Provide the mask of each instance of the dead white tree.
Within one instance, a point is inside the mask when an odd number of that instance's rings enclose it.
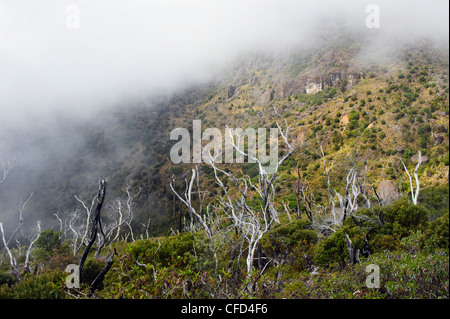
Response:
[[[420,184],[417,172],[422,162],[422,156],[420,151],[418,151],[418,162],[413,172],[416,184],[416,185],[415,189],[414,189],[411,175],[408,170],[403,160],[400,157],[400,161],[402,162],[404,169],[408,176],[410,185],[411,198],[414,205],[417,205],[418,201],[418,197],[420,188]]]
[[[199,222],[205,231],[207,236],[210,238],[212,237],[212,232],[210,227],[203,216],[197,212],[193,205],[193,190],[194,182],[198,173],[198,167],[191,170],[191,178],[189,182],[185,179],[186,188],[184,193],[182,197],[173,187],[174,178],[170,184],[171,189],[176,196],[188,209],[189,214],[191,217],[191,226],[193,226],[194,219]]]
[[[5,238],[5,234],[2,221],[1,223],[0,221],[0,230],[2,237],[3,247],[4,245],[5,250],[9,257],[10,265],[12,271],[16,282],[19,282],[21,280],[21,276],[17,266],[17,264],[16,260],[12,254],[8,246],[8,244]]]
[[[321,158],[323,163],[323,167],[324,175],[326,176],[327,180],[327,190],[330,201],[333,201],[333,195],[331,190],[330,177],[330,173],[332,170],[334,164],[333,161],[329,167],[327,167],[327,163],[325,158],[325,154],[323,150],[323,144],[324,140],[323,140],[319,142],[319,148],[320,154],[319,154]]]
[[[358,198],[361,193],[361,190],[358,184],[357,175],[357,171],[351,168],[347,174],[346,183],[345,193],[344,198],[336,191],[335,192],[339,200],[340,207],[342,212],[342,222],[344,222],[347,216],[353,217],[354,213],[358,210]]]
[[[355,169],[351,168],[347,174],[346,181],[345,194],[341,195],[338,191],[334,190],[334,194],[337,198],[339,203],[339,207],[336,207],[334,200],[335,199],[331,199],[331,216],[318,220],[314,220],[314,226],[320,230],[326,230],[335,231],[340,228],[345,219],[349,216],[353,219],[355,219],[354,213],[358,210],[358,198],[361,194],[360,184],[358,183],[357,172]]]
[[[262,200],[265,217],[268,221],[272,221],[279,222],[278,217],[278,213],[274,206],[275,192],[274,187],[274,183],[277,177],[278,171],[280,167],[286,159],[290,157],[294,151],[294,149],[289,141],[289,136],[290,128],[284,116],[282,116],[274,107],[274,113],[283,119],[285,125],[285,129],[284,131],[276,120],[275,122],[277,126],[277,131],[280,135],[285,146],[284,154],[279,158],[279,153],[277,159],[276,165],[270,167],[270,171],[264,164],[263,160],[252,155],[251,152],[245,151],[241,146],[241,137],[237,132],[235,135],[237,140],[235,141],[232,130],[227,127],[226,131],[229,133],[229,140],[234,150],[235,150],[243,156],[248,158],[253,162],[258,164],[258,183],[254,184],[249,177],[248,180],[250,187],[257,193],[258,197]],[[209,161],[210,166],[214,159],[211,158]],[[262,146],[260,142],[260,147]]]
[[[10,243],[22,227],[23,225],[23,217],[24,211],[26,207],[29,203],[34,193],[31,193],[27,200],[23,201],[21,197],[20,203],[18,207],[19,215],[19,225],[9,238],[9,240],[6,240],[2,221],[0,224],[0,230],[2,238],[3,245],[5,249],[3,253],[7,253],[9,258],[11,268],[16,281],[18,282],[22,279],[20,273],[16,260],[11,251],[9,247]],[[37,225],[37,234],[34,240],[30,240],[30,243],[27,250],[25,257],[25,269],[31,273],[29,266],[30,262],[30,257],[32,250],[34,244],[38,238],[40,233],[40,223],[38,220]],[[21,245],[17,240],[19,247],[19,256],[21,253]],[[4,254],[2,256],[1,264],[3,262]]]
[[[107,243],[111,243],[116,241],[119,239],[122,232],[122,226],[127,226],[129,230],[129,237],[130,235],[133,242],[135,241],[134,232],[131,224],[134,218],[133,209],[133,202],[140,194],[143,188],[139,188],[136,193],[132,191],[132,180],[128,180],[125,185],[123,189],[126,194],[126,198],[122,197],[119,197],[113,200],[113,202],[107,205],[107,208],[113,212],[112,216],[112,220],[106,221],[104,223],[105,235],[105,239]]]
[[[21,229],[23,225],[23,214],[26,207],[29,203],[33,195],[33,191],[28,198],[27,200],[23,201],[22,197],[18,206],[19,218],[19,224],[18,226],[7,241],[6,242],[7,247]],[[2,256],[0,261],[0,265],[2,265],[4,260],[4,255],[7,251],[3,251]]]
[[[216,164],[216,161],[211,154],[206,160],[209,165],[213,168],[215,176],[216,183],[221,189],[223,195],[217,197],[217,204],[215,208],[224,213],[229,219],[236,234],[241,234],[247,243],[247,256],[246,260],[247,268],[247,273],[251,273],[256,252],[259,246],[260,239],[269,230],[272,223],[279,223],[278,212],[275,206],[275,200],[276,196],[274,186],[279,168],[283,163],[294,151],[288,140],[290,128],[285,118],[275,110],[275,114],[283,118],[286,128],[284,131],[276,121],[277,127],[286,148],[284,154],[278,159],[276,163],[269,172],[262,161],[243,149],[241,146],[241,136],[237,133],[235,134],[236,142],[231,130],[227,128],[229,135],[231,144],[234,150],[244,156],[250,159],[258,165],[258,182],[254,183],[250,177],[237,178],[231,173],[219,168]],[[234,187],[231,191],[224,179],[228,179]],[[249,198],[254,200],[254,204],[250,204]]]
[[[40,221],[37,221],[36,232],[35,239],[31,241],[28,247],[25,258],[25,269],[29,272],[31,273],[30,264],[30,258],[33,246],[35,244],[39,237],[41,232],[41,228]]]
[[[126,186],[125,190],[127,194],[127,198],[125,202],[128,216],[125,223],[126,223],[129,229],[131,235],[132,241],[135,241],[134,234],[131,224],[132,221],[134,217],[133,214],[133,202],[140,194],[143,188],[139,188],[137,192],[133,194],[131,190],[131,188],[132,180],[129,180],[126,182]]]
[[[13,169],[15,160],[14,158],[4,159],[2,153],[2,147],[0,144],[0,184],[2,184],[6,179],[6,178],[12,169]]]
[[[88,238],[87,240],[89,229],[89,225],[91,221],[91,217],[96,201],[97,197],[95,197],[91,200],[91,204],[89,205],[86,203],[76,195],[75,194],[75,199],[82,205],[86,213],[85,222],[85,223],[84,227],[80,226],[79,228],[83,228],[80,243],[76,250],[76,254],[80,250],[82,246],[88,243]],[[78,209],[72,212],[76,216],[75,220],[79,218],[78,214],[80,213]]]

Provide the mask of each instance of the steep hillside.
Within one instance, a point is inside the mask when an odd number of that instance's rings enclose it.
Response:
[[[144,233],[144,226],[150,217],[152,234],[164,234],[176,228],[180,209],[169,186],[172,179],[183,180],[192,165],[171,163],[169,156],[170,150],[176,141],[170,141],[170,132],[178,127],[192,131],[193,120],[201,120],[202,128],[217,128],[223,132],[226,126],[234,128],[275,128],[275,107],[285,117],[291,129],[290,138],[296,152],[281,166],[277,197],[280,201],[287,200],[294,208],[293,187],[298,172],[312,187],[318,205],[325,195],[327,187],[322,160],[318,151],[318,142],[322,143],[326,162],[333,165],[330,175],[331,188],[342,191],[345,186],[345,177],[350,166],[366,171],[367,184],[377,187],[383,180],[392,180],[405,195],[409,190],[409,182],[399,159],[402,158],[411,171],[414,167],[413,156],[420,150],[426,159],[419,169],[421,188],[445,184],[448,180],[449,163],[448,142],[448,51],[437,48],[426,42],[417,43],[383,60],[366,57],[361,51],[358,42],[347,38],[346,42],[327,41],[313,48],[293,50],[284,54],[251,54],[242,57],[227,69],[215,82],[188,88],[171,96],[151,97],[121,104],[114,112],[100,113],[92,121],[58,118],[56,128],[38,129],[39,134],[28,133],[10,139],[19,142],[15,148],[19,164],[2,187],[1,204],[8,215],[15,216],[17,203],[31,192],[35,193],[28,209],[30,226],[39,218],[48,227],[59,227],[53,213],[61,214],[80,207],[73,195],[78,195],[88,202],[95,194],[99,177],[108,177],[110,191],[107,198],[112,199],[125,195],[123,188],[127,180],[132,180],[132,190],[142,189],[134,204],[135,218],[133,222],[137,233]],[[213,199],[215,186],[211,169],[202,164],[202,182],[211,192]],[[254,163],[227,165],[230,170],[239,170],[247,174],[256,174]],[[29,155],[31,149],[41,150],[38,157]]]

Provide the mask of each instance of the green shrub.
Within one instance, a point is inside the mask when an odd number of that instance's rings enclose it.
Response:
[[[390,205],[383,208],[382,211],[384,217],[385,223],[381,231],[381,233],[392,235],[394,234],[398,234],[402,237],[408,236],[410,232],[418,229],[422,229],[427,222],[428,216],[426,209],[422,206],[413,204],[405,198],[401,198]]]
[[[83,268],[82,276],[82,280],[84,284],[90,285],[104,267],[104,263],[96,259],[88,257],[86,261]]]
[[[315,263],[321,266],[338,265],[345,265],[349,260],[349,256],[345,240],[347,233],[352,241],[355,251],[358,249],[362,250],[364,243],[364,236],[360,229],[356,226],[349,224],[339,229],[330,236],[316,246],[315,259]]]
[[[12,286],[10,285],[14,284],[15,280],[14,276],[10,273],[2,272],[0,274],[0,286],[5,285]]]
[[[57,299],[66,298],[67,296],[62,289],[64,281],[67,275],[67,273],[57,271],[55,272],[51,272],[38,275],[34,275],[28,274],[22,278],[20,282],[10,286],[6,285],[0,286],[0,299]]]
[[[432,187],[421,190],[419,194],[418,199],[419,204],[423,206],[428,212],[429,216],[431,220],[435,219],[438,217],[443,215],[449,211],[449,184],[437,187]]]
[[[437,249],[445,249],[448,254],[449,248],[449,212],[442,216],[431,222],[427,228],[423,233],[423,235],[420,239],[419,244],[421,249],[428,252],[433,252]]]
[[[35,252],[36,258],[40,261],[46,261],[53,256],[63,251],[65,247],[60,240],[61,232],[57,232],[52,229],[48,229],[50,230],[45,230],[41,232],[35,244]]]
[[[162,239],[154,238],[146,240],[140,240],[130,245],[129,250],[134,259],[141,263],[148,263],[155,264],[161,267],[175,266],[182,269],[188,268],[204,270],[206,265],[212,262],[208,257],[210,252],[208,239],[205,234],[199,232],[195,233],[190,233],[180,234]]]
[[[285,224],[279,224],[274,227],[262,237],[260,241],[261,247],[264,253],[271,258],[278,260],[284,259],[295,250],[308,250],[310,244],[316,244],[318,239],[316,232],[308,228],[311,224],[311,222],[306,220],[298,220]]]
[[[392,235],[388,234],[376,234],[370,239],[369,243],[371,252],[373,253],[385,251],[393,251],[399,249],[401,246],[400,240],[400,236],[397,234]]]

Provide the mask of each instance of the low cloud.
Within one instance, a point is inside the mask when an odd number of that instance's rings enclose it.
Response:
[[[443,0],[427,1],[374,1],[380,9],[380,29],[370,30],[364,25],[368,14],[365,10],[371,1],[328,1],[208,0],[172,0],[148,1],[134,0],[62,1],[0,0],[0,125],[10,124],[21,118],[45,117],[51,111],[80,115],[134,96],[173,91],[186,84],[206,81],[236,56],[251,50],[265,50],[280,51],[297,46],[305,46],[315,42],[318,32],[326,28],[351,30],[374,38],[375,48],[387,43],[397,43],[423,37],[448,40],[448,2]]]

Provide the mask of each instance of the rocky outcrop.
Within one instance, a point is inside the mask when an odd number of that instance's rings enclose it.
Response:
[[[273,100],[274,96],[274,90],[270,89],[268,89],[263,93],[258,96],[255,96],[254,98],[255,104],[260,106],[262,105],[266,105],[271,101]]]
[[[235,86],[234,86],[230,84],[230,85],[227,86],[226,89],[225,95],[227,99],[229,99],[233,97],[235,90],[236,89]]]
[[[361,73],[353,70],[349,71],[339,70],[333,70],[325,74],[322,73],[317,70],[312,70],[293,79],[281,79],[279,84],[275,89],[275,97],[282,99],[295,94],[314,94],[321,91],[326,87],[339,87],[343,81],[346,81],[346,87],[348,88],[357,84],[365,76]]]
[[[387,205],[400,197],[400,195],[398,187],[393,181],[389,180],[385,180],[381,181],[377,188],[377,193],[382,202],[383,205]]]
[[[445,137],[441,134],[436,134],[433,136],[434,144],[435,146],[441,144],[443,142],[444,138]]]
[[[417,154],[413,156],[410,159],[410,161],[414,163],[418,163],[419,159],[419,155]],[[422,163],[427,163],[429,161],[429,157],[425,155],[421,155],[421,159]]]

